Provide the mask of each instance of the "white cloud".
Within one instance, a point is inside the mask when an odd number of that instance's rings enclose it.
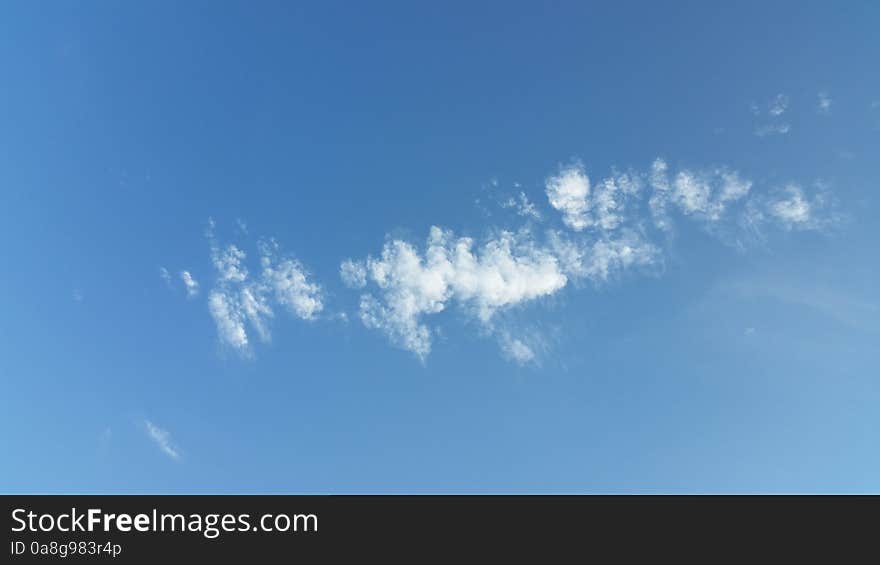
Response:
[[[818,93],[818,108],[820,112],[826,114],[830,113],[831,108],[832,104],[832,100],[827,92],[822,91]]]
[[[543,218],[535,204],[529,200],[528,196],[522,191],[520,191],[516,198],[510,197],[500,205],[504,208],[515,208],[518,215],[524,217],[539,221]]]
[[[340,265],[340,275],[349,287],[369,289],[360,298],[360,318],[367,327],[381,330],[392,342],[424,360],[431,350],[434,332],[428,318],[454,305],[488,332],[496,335],[504,355],[520,363],[534,360],[535,345],[521,338],[513,338],[495,321],[496,313],[553,295],[573,281],[584,279],[601,285],[629,270],[662,267],[664,260],[662,245],[655,242],[657,234],[646,223],[646,210],[658,230],[671,230],[676,211],[680,217],[698,220],[719,237],[740,225],[755,231],[770,221],[807,230],[819,227],[811,209],[825,206],[819,197],[809,201],[793,189],[774,199],[753,192],[753,183],[738,172],[725,167],[672,171],[664,159],[655,159],[648,172],[615,173],[593,185],[579,162],[546,179],[545,187],[550,205],[562,213],[562,223],[573,231],[549,229],[543,241],[527,228],[518,232],[498,231],[478,245],[472,238],[455,236],[451,231],[433,226],[423,250],[399,238],[386,242],[380,255],[359,261],[347,260]],[[728,237],[740,246],[749,233]]]
[[[568,167],[562,169],[559,174],[548,178],[545,185],[548,198],[551,206],[563,214],[563,221],[567,226],[576,231],[581,231],[589,225],[587,214],[589,207],[588,198],[590,190],[590,182],[581,163],[576,163]]]
[[[270,244],[261,244],[261,264],[263,268],[262,282],[274,292],[275,300],[286,308],[297,317],[306,320],[312,320],[323,308],[323,298],[320,286],[309,281],[308,274],[304,268],[298,261],[289,258],[283,259],[278,258],[279,245],[273,240]]]
[[[615,173],[592,186],[582,164],[577,163],[562,170],[558,175],[549,177],[545,184],[546,193],[551,206],[563,214],[563,223],[575,231],[579,232],[589,228],[600,231],[614,230],[623,224],[626,201],[638,195],[644,186],[642,175],[635,173]]]
[[[215,322],[221,341],[237,349],[244,350],[248,345],[248,339],[244,324],[244,314],[237,302],[232,302],[233,296],[219,291],[211,291],[208,301],[209,310]]]
[[[356,289],[359,288],[363,288],[366,284],[366,268],[362,262],[357,262],[347,259],[340,266],[340,276],[347,287]]]
[[[220,250],[213,238],[213,225],[208,234],[211,245],[212,261],[217,272],[217,282],[208,299],[209,310],[215,322],[221,342],[246,355],[250,355],[248,326],[254,330],[262,341],[267,342],[272,338],[269,325],[275,314],[273,304],[280,305],[297,318],[308,320],[314,320],[324,307],[323,292],[319,284],[311,282],[308,273],[302,265],[294,259],[281,256],[279,246],[275,241],[259,243],[261,273],[258,277],[252,278],[245,264],[246,254],[234,244]]]
[[[442,312],[452,301],[488,328],[496,311],[552,294],[566,285],[567,279],[556,258],[549,250],[537,246],[527,233],[501,232],[476,249],[472,238],[454,236],[451,231],[432,226],[423,254],[407,242],[396,240],[386,243],[380,257],[367,257],[366,268],[369,280],[379,289],[379,299],[369,293],[362,296],[360,307],[361,319],[366,326],[382,330],[394,343],[423,359],[431,350],[431,332],[423,321],[425,316]]]
[[[666,230],[670,229],[672,224],[668,214],[668,209],[667,205],[671,188],[668,178],[668,172],[669,168],[667,162],[660,158],[658,158],[653,161],[649,175],[649,183],[652,189],[652,194],[649,199],[649,207],[655,224],[659,229]]]
[[[635,234],[631,233],[620,239],[610,240],[602,240],[595,242],[590,250],[587,261],[583,263],[583,274],[591,279],[604,281],[614,274],[636,265],[644,266],[654,263],[659,255],[659,249],[652,244],[642,241]]]
[[[783,94],[779,94],[767,104],[767,113],[770,123],[759,125],[754,129],[754,134],[759,137],[763,137],[787,134],[791,128],[790,124],[780,121],[781,117],[787,110],[789,106],[789,98]],[[760,116],[762,112],[758,106],[753,104],[752,107],[752,113],[757,116]]]
[[[778,94],[768,105],[768,113],[772,116],[780,116],[787,110],[789,103],[789,99],[786,95],[782,94]]]
[[[737,171],[730,171],[722,169],[717,171],[722,183],[720,193],[720,202],[725,203],[735,201],[747,196],[752,187],[753,183],[748,180],[742,179]]]
[[[247,279],[248,275],[247,268],[242,264],[246,257],[244,252],[234,245],[229,245],[226,249],[222,251],[212,248],[212,261],[218,273],[220,281],[232,283],[242,283]]]
[[[656,159],[652,165],[649,175],[649,183],[653,191],[649,199],[649,205],[655,225],[660,229],[667,230],[671,228],[672,222],[669,212],[670,205],[676,206],[685,216],[694,216],[705,221],[716,222],[724,218],[730,205],[747,197],[754,183],[742,178],[738,172],[722,167],[704,170],[682,169],[670,181],[668,164],[663,159]]]
[[[789,133],[790,129],[790,125],[786,123],[780,124],[768,124],[757,127],[754,132],[756,136],[761,137],[776,135],[783,135]]]
[[[199,284],[193,277],[189,271],[184,270],[180,274],[182,280],[185,286],[188,297],[193,297],[199,294]]]
[[[600,230],[612,230],[618,228],[624,221],[625,204],[626,200],[638,194],[642,190],[643,182],[639,175],[632,173],[622,173],[603,179],[595,188],[592,205],[594,216],[592,223]]]
[[[577,241],[567,237],[559,232],[550,232],[548,236],[551,248],[565,274],[575,279],[586,278],[600,284],[631,267],[648,266],[660,262],[662,258],[659,247],[644,240],[636,231],[626,230],[614,238],[605,237],[604,239]]]
[[[171,276],[168,270],[164,267],[160,267],[159,270],[159,274],[160,278],[164,281],[166,285],[170,285],[171,283]]]
[[[708,208],[711,189],[706,179],[700,175],[696,175],[689,171],[681,171],[675,178],[673,184],[674,190],[673,194],[674,198],[685,214],[692,214],[696,212],[703,212]]]
[[[453,307],[484,334],[495,336],[505,357],[519,363],[535,363],[543,343],[527,336],[512,337],[509,320],[515,309],[553,295],[573,282],[605,284],[631,270],[659,271],[664,263],[664,245],[674,240],[674,222],[685,219],[699,222],[706,232],[743,249],[752,241],[762,240],[762,226],[777,224],[789,229],[819,229],[836,220],[827,210],[832,201],[822,190],[809,198],[797,184],[764,195],[740,172],[724,167],[674,169],[663,159],[657,158],[646,171],[615,172],[593,184],[578,161],[546,179],[545,188],[550,206],[561,213],[564,227],[537,234],[535,222],[525,221],[519,231],[493,229],[479,241],[433,226],[423,247],[400,239],[388,239],[377,256],[342,261],[338,271],[344,285],[361,291],[357,311],[364,326],[381,331],[391,342],[424,360],[431,352],[439,314]],[[260,269],[255,277],[248,271],[246,253],[235,245],[217,246],[212,219],[207,230],[217,281],[207,300],[221,342],[248,356],[251,352],[252,332],[265,342],[271,339],[270,324],[279,305],[296,317],[312,321],[325,310],[324,293],[299,261],[283,256],[274,240],[258,245]],[[517,209],[520,216],[531,219],[542,217],[538,207],[521,192],[501,206]],[[348,320],[344,312],[324,316]]]
[[[770,208],[771,214],[781,221],[788,227],[799,225],[807,225],[811,220],[811,205],[804,197],[803,191],[798,185],[788,185],[785,190],[787,196],[783,198],[771,203]]]
[[[149,436],[158,446],[164,454],[171,458],[176,460],[180,458],[180,452],[178,448],[172,444],[169,432],[158,427],[148,420],[144,421],[146,430]]]
[[[767,195],[759,195],[749,201],[747,210],[740,221],[758,238],[763,238],[762,229],[765,224],[775,224],[787,230],[825,230],[844,221],[845,217],[838,212],[835,200],[826,184],[817,182],[807,190],[797,183],[790,183],[778,189],[773,190]]]
[[[550,230],[547,245],[540,244],[530,231],[497,233],[478,246],[472,238],[455,236],[451,231],[432,226],[423,252],[407,242],[395,240],[386,243],[379,257],[368,257],[365,261],[366,278],[379,292],[362,294],[360,305],[360,317],[365,326],[382,331],[394,343],[424,360],[431,350],[433,332],[424,318],[445,311],[452,303],[489,333],[496,332],[494,320],[497,313],[554,294],[566,286],[570,280],[584,278],[600,284],[629,268],[654,264],[660,260],[660,250],[632,230],[626,229],[614,235],[595,240]],[[534,352],[534,345],[500,332],[499,341],[505,355],[520,362]]]
[[[504,356],[514,361],[519,365],[523,365],[536,362],[536,354],[533,348],[520,339],[511,337],[507,332],[503,332],[499,339],[502,352]]]

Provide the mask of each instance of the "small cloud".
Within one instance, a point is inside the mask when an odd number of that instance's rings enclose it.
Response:
[[[366,285],[366,269],[364,263],[360,261],[353,261],[347,258],[340,266],[340,276],[346,286],[353,289],[362,288]]]
[[[588,212],[589,208],[588,198],[590,191],[590,181],[584,170],[583,164],[576,162],[570,166],[564,168],[556,175],[549,177],[546,181],[546,194],[552,207],[562,213],[564,224],[575,231],[583,231],[589,224]]]
[[[192,297],[198,295],[199,291],[199,283],[194,279],[189,271],[184,270],[179,274],[186,288],[187,296]]]
[[[238,218],[235,221],[238,229],[242,234],[247,235],[248,233],[248,226],[242,219]]]
[[[82,292],[78,289],[74,289],[72,292],[72,297],[74,301],[78,303],[82,303],[84,300],[84,296]]]
[[[786,95],[782,94],[778,94],[768,105],[768,113],[772,116],[781,116],[787,110],[789,103],[789,99]]]
[[[744,335],[746,336],[750,336],[755,334],[757,330],[753,327],[747,327],[744,331]]]
[[[818,93],[818,106],[819,112],[825,114],[829,114],[832,104],[832,100],[827,92],[823,91]]]
[[[502,332],[499,339],[502,354],[507,358],[522,366],[528,364],[536,364],[536,353],[534,348],[521,339],[513,337],[506,332]]]
[[[529,200],[524,191],[519,191],[518,198],[510,197],[500,205],[504,208],[515,208],[518,215],[523,217],[530,218],[539,221],[541,220],[541,215],[535,204]]]
[[[170,435],[168,431],[160,428],[148,420],[144,421],[146,431],[151,439],[156,443],[163,453],[172,459],[177,460],[180,458],[180,452],[178,448],[171,443]]]
[[[269,323],[275,316],[274,304],[283,307],[293,315],[303,320],[314,320],[324,307],[322,287],[311,281],[310,274],[296,259],[281,255],[280,246],[273,240],[258,242],[260,271],[259,276],[252,276],[245,264],[246,254],[236,246],[231,244],[221,249],[214,238],[212,221],[206,234],[210,244],[211,258],[217,273],[217,282],[208,297],[209,312],[214,319],[220,341],[238,351],[246,357],[250,356],[249,341],[246,323],[252,327],[262,341],[269,342],[271,338]]]
[[[160,278],[164,281],[167,286],[170,286],[171,282],[171,276],[168,270],[164,267],[160,267],[159,270],[159,274]]]
[[[790,228],[796,225],[804,225],[809,223],[811,219],[811,205],[805,198],[802,189],[796,185],[788,185],[785,190],[787,196],[772,203],[770,207],[770,213],[778,219],[785,225]]]
[[[790,124],[781,122],[780,119],[786,112],[789,106],[789,98],[784,94],[780,93],[767,103],[766,110],[766,114],[769,118],[769,123],[759,125],[755,127],[754,134],[759,137],[764,137],[774,135],[782,135],[787,134],[790,130]],[[762,116],[762,111],[756,104],[751,105],[752,113],[756,116]]]
[[[755,129],[754,134],[759,137],[763,137],[775,135],[783,135],[789,133],[790,129],[790,125],[786,123],[784,124],[768,124],[760,126]]]

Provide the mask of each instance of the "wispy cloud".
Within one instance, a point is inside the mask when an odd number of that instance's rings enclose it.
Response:
[[[251,277],[245,262],[247,258],[245,252],[232,243],[221,249],[214,236],[214,222],[210,219],[208,231],[212,262],[217,274],[216,282],[208,297],[209,311],[214,319],[221,342],[246,355],[250,354],[250,342],[247,326],[254,330],[262,341],[270,341],[269,321],[275,316],[275,306],[283,308],[299,319],[312,320],[324,309],[323,292],[320,286],[312,281],[306,269],[296,260],[282,254],[278,243],[273,240],[263,241],[258,244],[260,271],[258,277]]]
[[[648,176],[650,185],[653,190],[649,203],[657,226],[662,228],[669,226],[668,211],[670,206],[674,206],[684,214],[706,221],[717,222],[724,217],[730,206],[747,197],[753,185],[752,181],[745,179],[737,172],[724,167],[708,169],[682,169],[671,177],[668,164],[663,159],[656,159],[652,165],[651,172]]]
[[[762,107],[756,104],[752,104],[751,108],[752,112],[755,116],[761,116],[766,114],[765,123],[757,125],[754,129],[754,136],[763,137],[778,135],[784,135],[790,132],[791,128],[790,123],[781,121],[783,116],[789,108],[790,100],[786,94],[778,94],[766,104],[766,112],[762,111]]]
[[[562,168],[559,174],[549,177],[545,184],[546,193],[551,206],[562,213],[564,223],[573,230],[580,231],[593,227],[602,230],[612,230],[621,224],[627,201],[638,195],[644,185],[640,175],[629,173],[615,173],[592,186],[590,180],[581,163],[577,162],[573,165]]]
[[[531,347],[521,339],[512,337],[509,333],[505,332],[500,337],[501,350],[503,354],[514,361],[518,364],[523,365],[536,362],[536,354],[533,348]]]
[[[497,314],[553,295],[580,278],[600,285],[629,270],[663,265],[662,233],[672,229],[676,219],[694,219],[711,228],[723,223],[734,230],[748,218],[750,229],[776,224],[786,229],[820,229],[817,211],[824,209],[826,202],[807,198],[796,184],[768,194],[754,194],[754,183],[730,167],[686,168],[673,172],[665,160],[657,158],[647,172],[614,173],[593,184],[580,161],[564,167],[546,180],[545,187],[549,205],[559,212],[565,230],[550,228],[541,234],[526,226],[517,231],[495,230],[479,243],[474,238],[457,236],[443,227],[433,226],[423,248],[397,238],[386,242],[380,254],[357,261],[349,259],[340,264],[340,274],[349,287],[366,289],[360,300],[360,317],[365,326],[382,331],[391,342],[424,360],[430,352],[435,331],[427,320],[452,306],[477,322],[484,332],[495,333],[505,356],[521,364],[535,359],[534,347],[495,323]],[[653,219],[654,235],[647,228],[645,219]]]
[[[822,91],[818,93],[818,108],[819,112],[825,114],[829,114],[831,109],[832,104],[832,100],[828,92]]]
[[[768,105],[768,113],[772,116],[780,116],[785,113],[789,105],[789,98],[784,94],[779,93]]]
[[[510,197],[502,203],[502,207],[515,209],[519,216],[532,219],[538,221],[542,220],[542,216],[535,204],[529,200],[528,196],[522,191],[520,191],[516,198]]]
[[[753,230],[761,231],[763,225],[770,223],[780,226],[787,230],[823,230],[840,223],[842,218],[836,209],[835,201],[828,187],[822,183],[818,183],[808,191],[805,187],[797,183],[788,183],[779,188],[775,188],[765,195],[761,195],[750,201],[744,217]]]
[[[774,229],[792,231],[826,228],[834,222],[833,203],[826,189],[810,190],[796,183],[765,187],[728,166],[676,167],[659,157],[644,170],[614,170],[593,180],[580,160],[561,167],[542,183],[551,212],[546,215],[521,192],[502,206],[518,209],[519,227],[488,227],[479,237],[458,234],[440,225],[431,226],[423,244],[389,236],[376,254],[342,260],[338,273],[344,285],[359,292],[357,315],[365,327],[382,332],[391,343],[424,361],[432,351],[441,313],[453,309],[483,336],[494,336],[504,356],[519,364],[536,364],[544,345],[538,334],[525,332],[510,321],[512,314],[556,295],[566,288],[607,284],[631,273],[660,273],[665,263],[666,250],[680,221],[696,222],[703,230],[743,249],[751,241],[760,241]],[[315,320],[325,311],[326,293],[299,261],[282,253],[275,240],[261,240],[257,246],[259,269],[254,275],[249,271],[246,252],[236,244],[219,245],[213,220],[209,220],[207,235],[216,279],[206,301],[221,343],[246,356],[251,355],[253,335],[265,342],[271,339],[270,325],[279,308],[302,320]],[[340,315],[326,314],[325,319],[343,319]]]
[[[342,262],[340,266],[340,276],[347,287],[355,289],[363,288],[366,284],[367,278],[366,266],[361,262],[357,262],[347,259]]]
[[[802,189],[796,185],[789,185],[786,189],[787,196],[772,203],[770,207],[771,213],[789,227],[808,223],[811,218],[811,205],[804,197]]]
[[[159,274],[160,278],[166,285],[170,287],[171,283],[171,276],[168,270],[164,267],[159,267]]]
[[[250,232],[248,232],[248,227],[246,223],[246,222],[239,218],[236,218],[235,222],[237,227],[238,231],[243,234],[246,235]]]
[[[148,420],[144,420],[144,425],[149,437],[153,440],[163,453],[172,459],[177,460],[179,459],[181,455],[179,449],[172,444],[169,432],[157,426]]]
[[[180,274],[182,282],[183,281],[186,291],[188,297],[196,297],[199,293],[199,284],[193,277],[189,271],[184,270]]]
[[[755,135],[759,137],[764,137],[776,135],[783,135],[789,133],[791,129],[790,124],[784,123],[779,124],[767,124],[756,127],[754,131]]]

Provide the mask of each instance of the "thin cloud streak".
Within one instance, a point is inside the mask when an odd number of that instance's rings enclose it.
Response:
[[[146,430],[149,436],[166,456],[177,461],[181,456],[179,449],[172,444],[169,432],[157,426],[147,419],[144,423]]]

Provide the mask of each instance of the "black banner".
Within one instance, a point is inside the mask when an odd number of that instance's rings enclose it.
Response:
[[[323,561],[352,556],[373,560],[394,558],[416,563],[432,558],[469,562],[475,558],[530,557],[537,559],[588,558],[600,551],[619,557],[640,555],[713,557],[734,555],[755,559],[773,554],[782,556],[805,550],[814,557],[863,546],[873,552],[874,516],[880,508],[880,497],[550,496],[87,496],[3,496],[6,564],[48,559],[121,563],[218,559],[242,562],[312,558]]]

